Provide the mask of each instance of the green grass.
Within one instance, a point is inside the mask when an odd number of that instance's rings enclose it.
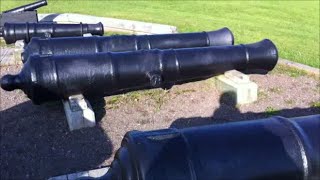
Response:
[[[318,102],[312,102],[310,105],[311,107],[320,108],[320,101],[316,101]]]
[[[284,101],[287,105],[292,105],[296,102],[295,101],[291,99],[288,99]]]
[[[106,108],[109,109],[115,109],[119,107],[120,105],[129,103],[141,101],[143,99],[151,99],[155,104],[155,108],[156,110],[160,110],[161,106],[166,102],[166,96],[168,92],[167,90],[157,89],[150,89],[152,90],[135,91],[124,94],[112,96],[111,98],[107,100]]]
[[[0,47],[5,46],[6,46],[5,42],[1,40],[0,41]]]
[[[280,111],[272,107],[267,107],[265,111],[265,112],[268,116],[272,116],[277,115]]]
[[[39,9],[39,13],[48,13],[52,12],[57,13],[67,12],[128,19],[167,24],[177,26],[180,32],[185,32],[210,30],[214,30],[223,27],[228,27],[234,32],[236,43],[246,43],[255,42],[265,38],[268,38],[275,42],[279,50],[280,57],[316,67],[319,67],[319,1],[261,1],[257,2],[251,1],[235,1],[231,2],[217,1],[136,1],[123,1],[63,0],[48,0],[49,6]],[[33,0],[23,1],[7,0],[1,0],[1,11],[30,2]]]
[[[154,103],[155,110],[160,110],[163,104],[164,104],[173,97],[173,95],[179,96],[179,95],[192,93],[197,91],[193,89],[186,89],[176,90],[172,93],[170,95],[169,90],[157,89],[151,89],[149,90],[135,91],[124,94],[123,94],[112,96],[107,99],[106,108],[109,109],[116,109],[120,107],[121,105],[126,104],[137,102],[147,99],[152,100]]]
[[[267,92],[265,92],[267,91],[262,89],[262,88],[259,88],[258,93],[258,98],[259,100],[266,99],[268,96]]]
[[[298,69],[293,67],[283,65],[279,65],[279,63],[271,73],[276,74],[285,74],[291,77],[295,78],[303,76],[307,76],[308,75],[314,77],[313,75],[307,73],[306,71]]]
[[[272,87],[274,88],[269,88],[268,91],[269,91],[276,94],[280,94],[282,91],[283,90],[279,87]]]
[[[4,40],[0,39],[0,47],[14,47],[14,44],[11,44],[7,45]]]

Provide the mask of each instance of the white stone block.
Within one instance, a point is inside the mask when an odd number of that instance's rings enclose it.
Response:
[[[177,27],[168,25],[153,23],[137,21],[121,19],[103,17],[99,17],[88,15],[69,13],[64,13],[62,14],[38,14],[39,20],[42,21],[48,21],[48,20],[60,23],[97,23],[101,22],[104,26],[104,30],[107,31],[126,32],[136,34],[166,34],[177,33]]]
[[[94,178],[99,178],[106,174],[108,172],[109,168],[110,167],[105,167],[103,168],[91,170],[87,171],[89,172],[89,177]]]
[[[15,42],[14,55],[14,60],[11,65],[13,65],[22,64],[21,55],[22,52],[23,54],[24,48],[26,45],[26,43],[22,40],[17,41]]]
[[[69,127],[70,131],[74,130],[89,127],[94,127],[96,123],[95,122],[95,115],[90,104],[89,103],[82,95],[77,95],[73,96],[70,96],[68,100],[63,100],[63,104]]]
[[[87,171],[80,172],[68,174],[54,177],[49,178],[48,180],[76,180],[80,178],[88,177],[93,178],[99,178],[103,176],[108,172],[109,168],[110,167],[105,167],[101,168]]]
[[[237,104],[246,104],[251,103],[257,100],[258,89],[258,85],[250,80],[249,76],[235,70],[233,70],[227,72],[223,75],[218,76],[217,78],[216,85],[219,90],[223,92],[233,92],[235,95],[236,100]]]
[[[91,37],[93,35],[90,33],[85,33],[87,34],[83,34],[83,37]]]

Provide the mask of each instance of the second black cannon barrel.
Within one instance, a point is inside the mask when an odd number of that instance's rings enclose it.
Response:
[[[17,7],[16,8],[4,11],[2,12],[5,13],[15,13],[25,11],[31,11],[36,10],[36,9],[47,5],[47,1],[45,0],[41,0],[39,1],[25,5]]]
[[[72,37],[47,39],[39,38],[33,38],[26,48],[22,55],[22,61],[26,62],[31,55],[41,54],[40,55],[48,54],[52,55],[69,54],[87,54],[99,52],[110,52],[131,51],[155,49],[185,48],[227,45],[233,45],[234,39],[232,32],[227,28],[223,28],[215,31],[188,33],[170,34],[148,35],[121,35],[98,37]]]
[[[103,23],[91,24],[67,24],[45,23],[5,23],[1,30],[0,34],[5,40],[6,44],[10,44],[14,43],[19,40],[23,40],[28,43],[33,37],[43,37],[47,36],[52,37],[63,37],[82,36],[85,34],[89,33],[93,35],[98,35],[102,36],[104,33]]]
[[[87,96],[101,96],[112,95],[135,90],[154,88],[169,88],[174,85],[205,79],[232,69],[243,70],[251,70],[262,69],[268,71],[272,70],[276,64],[278,59],[278,54],[275,45],[269,40],[264,40],[257,43],[245,45],[195,48],[160,50],[148,50],[132,52],[102,53],[80,55],[31,56],[18,75],[6,75],[1,80],[1,86],[4,90],[11,91],[15,89],[22,89],[34,103],[39,104],[47,101],[58,100],[62,98],[67,98],[72,95],[81,94]]]
[[[273,117],[265,119],[237,122],[181,129],[165,129],[145,132],[137,131],[128,132],[122,140],[121,147],[117,152],[110,168],[106,174],[99,178],[88,178],[84,177],[79,179],[84,180],[155,180],[235,180],[318,180],[320,176],[320,115],[309,116],[293,118]]]

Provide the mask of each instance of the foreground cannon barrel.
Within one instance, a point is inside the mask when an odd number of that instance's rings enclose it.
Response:
[[[46,6],[47,5],[47,1],[46,0],[43,0],[39,1],[25,5],[18,7],[16,7],[16,8],[5,11],[2,12],[4,13],[15,13],[25,11],[32,11],[37,9],[43,6]]]
[[[230,123],[183,129],[165,129],[146,132],[132,131],[126,134],[122,142],[121,148],[117,152],[114,160],[107,174],[98,179],[111,180],[130,180],[134,179],[145,180],[204,180],[237,179],[266,179],[315,180],[320,178],[320,115],[308,116],[288,119],[281,117],[274,117],[266,119]]]
[[[40,56],[31,56],[18,75],[6,75],[1,80],[1,87],[5,90],[10,91],[16,89],[22,89],[34,103],[39,104],[46,101],[57,100],[63,98],[67,98],[72,95],[79,94],[86,96],[99,96],[112,95],[134,90],[154,88],[169,88],[175,84],[178,84],[205,79],[232,69],[243,70],[252,70],[261,69],[267,71],[272,70],[277,62],[278,56],[276,46],[269,40],[264,40],[254,44],[231,46],[222,46],[198,48],[180,49],[139,51],[133,52],[102,53],[82,55]]]
[[[102,23],[92,24],[66,24],[46,23],[5,23],[3,27],[0,30],[0,37],[3,37],[7,45],[8,44],[14,43],[19,40],[23,40],[28,43],[32,37],[43,37],[47,36],[52,37],[60,37],[81,36],[86,33],[90,33],[93,35],[103,35],[104,31]]]
[[[42,54],[51,54],[55,55],[64,54],[87,54],[99,52],[108,52],[131,51],[155,49],[185,48],[210,46],[229,45],[233,45],[234,39],[232,32],[227,28],[223,28],[215,31],[191,33],[173,34],[151,35],[141,35],[137,36],[133,35],[123,35],[99,37],[89,37],[57,38],[51,39],[33,38],[26,48],[22,55],[22,61],[25,62],[31,55]]]

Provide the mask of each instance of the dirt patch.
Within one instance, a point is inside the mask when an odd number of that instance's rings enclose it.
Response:
[[[0,149],[1,161],[1,179],[41,179],[63,174],[95,168],[107,165],[112,161],[114,153],[119,147],[124,134],[131,130],[151,130],[172,127],[179,128],[241,120],[247,120],[266,117],[273,115],[278,115],[289,117],[316,114],[320,112],[319,103],[320,99],[319,90],[319,79],[302,74],[289,75],[278,70],[273,73],[266,75],[251,75],[251,79],[259,85],[259,101],[249,105],[236,106],[233,101],[227,98],[227,94],[220,94],[214,85],[214,78],[208,80],[176,86],[167,91],[157,89],[153,90],[133,92],[128,94],[91,100],[99,122],[96,127],[70,132],[69,131],[61,102],[56,102],[38,106],[32,104],[22,91],[7,92],[0,90],[1,145]],[[9,67],[1,67],[1,75],[18,72],[21,67],[7,66]]]

